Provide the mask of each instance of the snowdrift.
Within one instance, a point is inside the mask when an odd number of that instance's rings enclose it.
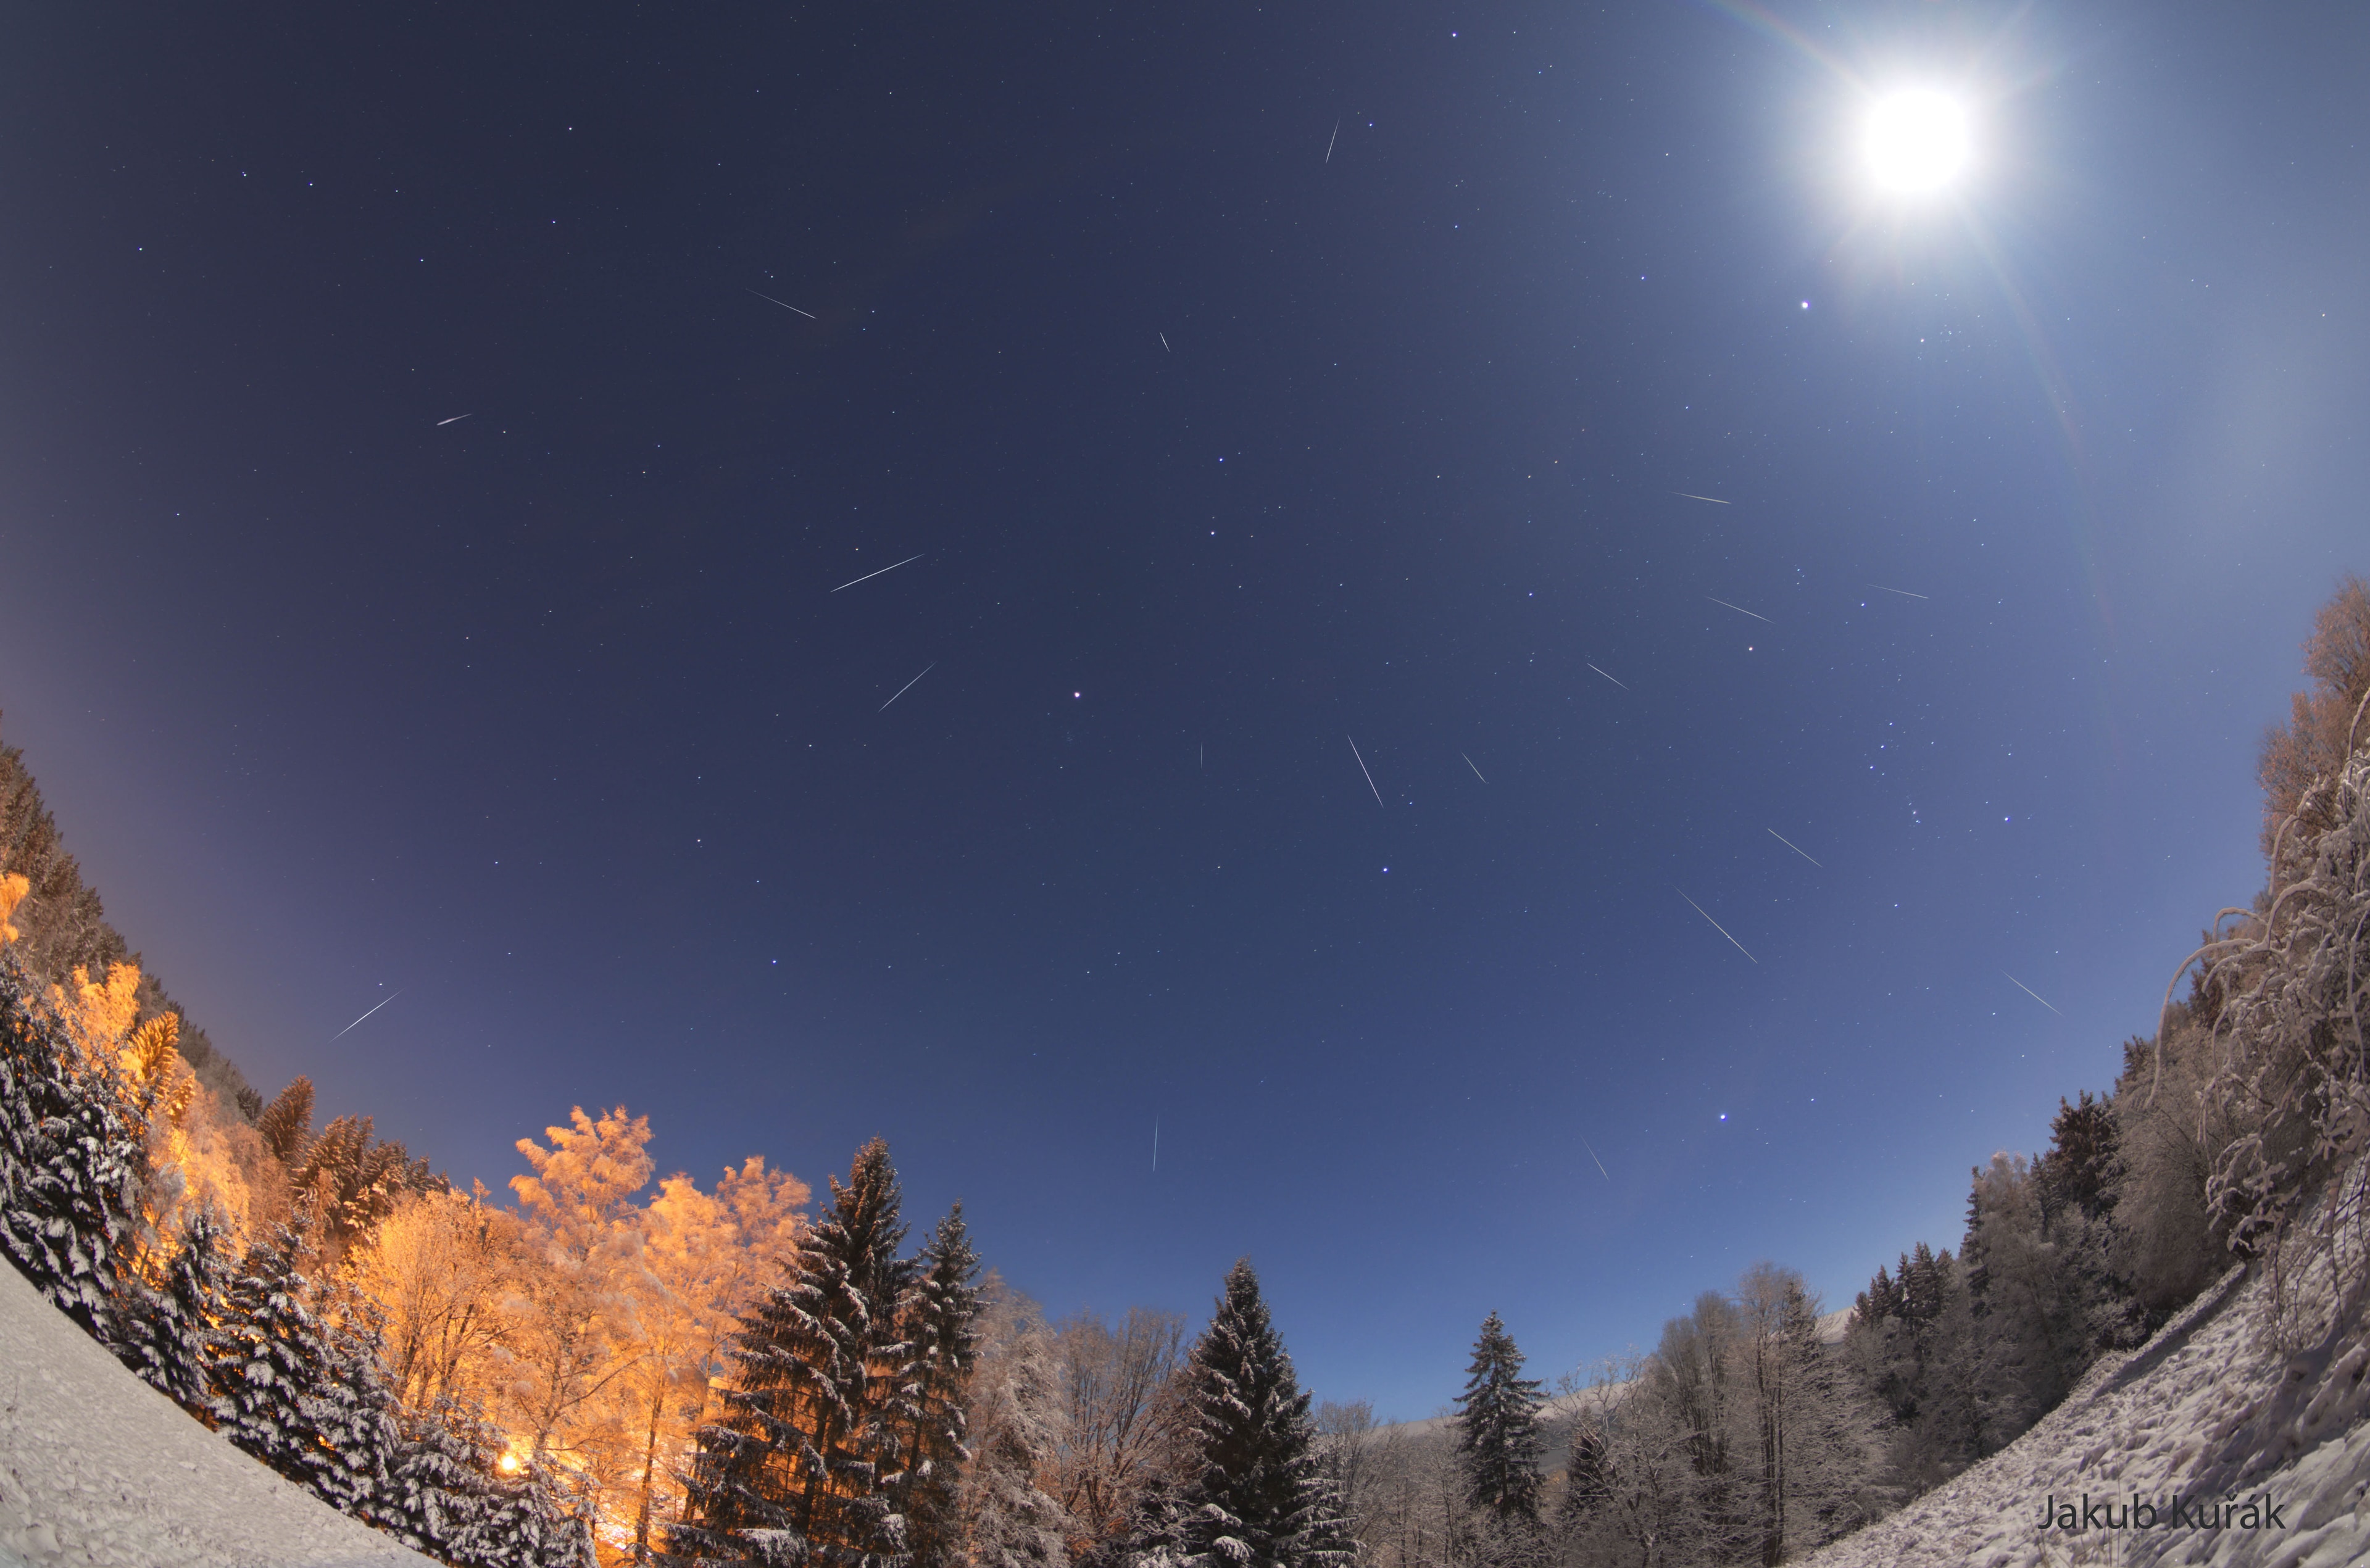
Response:
[[[115,1564],[148,1568],[435,1568],[429,1560],[326,1505],[206,1429],[130,1372],[39,1295],[15,1268],[0,1262],[0,1568]]]
[[[2278,1350],[2272,1276],[2235,1268],[2138,1350],[2101,1360],[2056,1410],[2007,1448],[1893,1515],[1803,1560],[1816,1568],[2001,1568],[2077,1563],[2211,1563],[2231,1568],[2330,1568],[2370,1561],[2370,1518],[2363,1509],[2370,1483],[2370,1355],[2359,1301],[2307,1300],[2304,1315],[2329,1324],[2295,1354]],[[2073,1508],[2042,1528],[2043,1507],[2052,1500]]]

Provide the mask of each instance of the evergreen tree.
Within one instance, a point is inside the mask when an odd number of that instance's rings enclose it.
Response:
[[[1484,1514],[1487,1522],[1503,1531],[1537,1524],[1539,1484],[1538,1460],[1542,1444],[1537,1411],[1541,1402],[1540,1381],[1521,1377],[1524,1358],[1494,1310],[1481,1325],[1464,1392],[1456,1400],[1457,1450],[1468,1504]]]
[[[318,1434],[308,1406],[329,1375],[336,1357],[321,1322],[307,1303],[308,1285],[296,1265],[304,1243],[296,1229],[282,1225],[249,1250],[225,1294],[219,1335],[212,1345],[213,1410],[219,1427],[232,1442],[291,1480],[309,1487],[315,1483],[319,1455]]]
[[[141,1149],[105,1068],[86,1062],[59,1024],[33,1001],[37,990],[13,953],[0,952],[0,1247],[44,1296],[103,1344],[114,1340],[112,1315],[123,1272],[122,1245],[133,1231],[142,1164]]]
[[[475,1410],[445,1400],[425,1414],[404,1421],[399,1452],[383,1495],[377,1527],[411,1548],[458,1568],[590,1568],[595,1559],[581,1512],[532,1464],[506,1478],[497,1469],[503,1442]]]
[[[590,1499],[569,1488],[540,1464],[528,1459],[514,1476],[499,1478],[489,1496],[482,1534],[488,1549],[484,1568],[598,1568]]]
[[[213,1425],[214,1351],[233,1269],[220,1217],[209,1204],[193,1212],[185,1222],[160,1287],[132,1280],[118,1317],[116,1353],[128,1368],[201,1420]]]
[[[492,1435],[475,1415],[446,1399],[423,1414],[403,1421],[400,1450],[383,1494],[378,1527],[408,1547],[461,1568],[473,1568],[489,1559],[484,1531],[493,1488],[491,1471]]]
[[[1854,1319],[1855,1323],[1872,1323],[1898,1316],[1900,1308],[1902,1288],[1891,1277],[1884,1265],[1881,1265],[1868,1289],[1858,1293],[1855,1299]],[[1904,1253],[1903,1260],[1905,1273],[1906,1258]]]
[[[1557,1510],[1558,1533],[1567,1539],[1599,1516],[1612,1501],[1615,1480],[1609,1446],[1602,1430],[1594,1423],[1583,1418],[1574,1425],[1567,1462],[1565,1485]]]
[[[1315,1454],[1307,1393],[1299,1388],[1293,1366],[1271,1322],[1248,1258],[1231,1269],[1209,1326],[1195,1345],[1187,1369],[1193,1470],[1183,1491],[1185,1553],[1207,1568],[1337,1568],[1355,1556],[1338,1502]]]
[[[291,1168],[291,1186],[316,1213],[316,1242],[322,1258],[334,1262],[391,1213],[404,1195],[428,1191],[439,1185],[424,1160],[411,1161],[402,1143],[376,1141],[373,1117],[340,1116],[305,1144],[303,1157]]]
[[[2076,1208],[2062,1228],[2050,1224],[2036,1173],[2022,1158],[2002,1154],[1973,1173],[1967,1230],[1960,1251],[1973,1329],[1971,1363],[1985,1452],[1996,1451],[2028,1429],[2058,1402],[2089,1364],[2097,1349],[2097,1301],[2082,1267],[2085,1228]]]
[[[1926,1489],[1958,1473],[1984,1454],[1973,1389],[1974,1330],[1968,1295],[1954,1255],[1922,1243],[1900,1257],[1897,1272],[1889,1277],[1881,1268],[1868,1290],[1861,1293],[1846,1330],[1844,1350],[1860,1389],[1874,1401],[1890,1431],[1893,1482],[1910,1493]]]
[[[2118,1132],[2112,1098],[2100,1099],[2083,1089],[2075,1104],[2061,1098],[2060,1108],[2052,1122],[2052,1147],[2035,1162],[2033,1171],[2044,1212],[2054,1225],[2067,1219],[2095,1220],[2111,1212],[2115,1201],[2114,1169],[2118,1149]]]
[[[967,1393],[980,1339],[979,1256],[970,1243],[959,1202],[940,1222],[920,1255],[907,1315],[912,1369],[895,1413],[903,1440],[903,1472],[897,1488],[906,1520],[907,1544],[916,1568],[954,1568],[961,1560],[957,1499],[961,1468],[967,1459]]]
[[[344,1322],[323,1325],[320,1379],[299,1396],[300,1412],[314,1438],[308,1482],[317,1495],[339,1510],[382,1527],[397,1516],[391,1505],[392,1473],[402,1465],[403,1445],[397,1407],[385,1368],[381,1334],[374,1310],[360,1299],[344,1301]]]
[[[315,1104],[315,1089],[308,1077],[300,1075],[258,1114],[255,1128],[267,1148],[283,1167],[293,1173],[302,1164],[313,1140],[312,1120]]]
[[[431,1481],[453,1469],[452,1444],[432,1441],[420,1452],[419,1428],[406,1428],[385,1369],[377,1322],[370,1304],[357,1299],[338,1302],[337,1321],[325,1320],[297,1264],[305,1242],[298,1230],[283,1225],[249,1252],[218,1302],[219,1324],[202,1343],[211,1415],[229,1440],[340,1511],[401,1536],[458,1530],[465,1537],[484,1513],[466,1491],[440,1498],[428,1495]],[[536,1496],[538,1530],[567,1515]],[[491,1561],[543,1561],[515,1554]]]
[[[898,1327],[913,1269],[896,1256],[904,1234],[898,1182],[884,1144],[877,1139],[857,1153],[846,1184],[833,1180],[834,1210],[800,1248],[788,1282],[767,1292],[734,1336],[732,1386],[720,1391],[721,1417],[701,1430],[681,1522],[669,1533],[669,1560],[684,1563],[816,1563],[821,1568],[901,1568],[906,1555],[903,1525],[882,1486],[884,1456],[894,1463],[893,1401],[907,1382],[913,1356]]]

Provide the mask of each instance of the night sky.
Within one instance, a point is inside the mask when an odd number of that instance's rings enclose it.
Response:
[[[1201,1315],[1233,1258],[1253,1257],[1306,1382],[1404,1417],[1448,1399],[1493,1308],[1546,1376],[1628,1346],[1762,1256],[1800,1268],[1834,1307],[1916,1240],[1956,1245],[1972,1163],[2042,1145],[2059,1094],[2106,1087],[2200,925],[2260,886],[2255,746],[2300,681],[2298,642],[2341,572],[2369,568],[2368,10],[2346,5],[1749,5],[17,8],[0,68],[0,704],[109,915],[195,1019],[267,1095],[298,1073],[464,1182],[523,1169],[510,1144],[582,1104],[650,1114],[660,1163],[703,1178],[754,1151],[814,1183],[884,1134],[921,1223],[961,1197],[990,1263],[1055,1312],[1145,1303]],[[1859,144],[1873,94],[1926,82],[1972,106],[1976,162],[1938,196],[1878,192]]]

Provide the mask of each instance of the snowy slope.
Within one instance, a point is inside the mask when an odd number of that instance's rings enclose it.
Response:
[[[2328,1568],[2370,1561],[2370,1519],[2363,1506],[2370,1483],[2370,1357],[2359,1310],[2337,1312],[2322,1291],[2317,1316],[2340,1320],[2300,1354],[2282,1355],[2270,1343],[2272,1294],[2266,1276],[2234,1270],[2141,1348],[2097,1366],[2060,1407],[2008,1448],[1901,1511],[1805,1560],[1817,1568],[2008,1568],[2066,1563],[2215,1563],[2236,1568]],[[2177,1494],[2186,1504],[2183,1519],[2144,1529],[2042,1530],[2040,1521],[2046,1498],[2081,1505],[2086,1493],[2090,1504],[2124,1508],[2134,1494],[2160,1509]],[[2244,1505],[2261,1495],[2278,1509],[2281,1528],[2199,1528],[2198,1509]]]
[[[334,1511],[214,1435],[137,1379],[43,1299],[13,1267],[0,1262],[0,1568],[45,1568],[51,1564],[123,1564],[130,1568],[432,1568],[431,1562]]]

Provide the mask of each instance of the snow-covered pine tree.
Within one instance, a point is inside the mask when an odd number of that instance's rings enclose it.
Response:
[[[1857,1303],[1846,1331],[1844,1354],[1861,1390],[1874,1400],[1888,1426],[1894,1485],[1912,1493],[1924,1491],[1960,1472],[1984,1453],[1972,1378],[1975,1347],[1968,1294],[1953,1254],[1919,1242],[1911,1253],[1901,1255],[1897,1273],[1888,1279],[1882,1269]]]
[[[590,1568],[594,1560],[589,1535],[571,1499],[529,1464],[509,1478],[499,1472],[503,1440],[477,1410],[446,1398],[425,1413],[403,1419],[400,1448],[383,1495],[377,1527],[409,1547],[457,1568]]]
[[[299,1484],[314,1487],[318,1466],[317,1432],[308,1403],[330,1374],[334,1353],[322,1325],[307,1302],[308,1285],[296,1264],[304,1242],[297,1230],[284,1224],[249,1249],[225,1293],[220,1331],[211,1348],[214,1415],[220,1430],[235,1444]]]
[[[1205,1568],[1345,1568],[1355,1555],[1340,1506],[1315,1452],[1308,1394],[1299,1388],[1290,1357],[1272,1326],[1253,1267],[1243,1258],[1230,1271],[1210,1323],[1194,1347],[1187,1368],[1193,1471],[1184,1488],[1186,1554]]]
[[[460,1568],[473,1568],[490,1560],[484,1535],[490,1494],[493,1436],[475,1413],[446,1399],[424,1413],[402,1420],[400,1448],[382,1497],[379,1528],[408,1547]]]
[[[2117,1156],[2118,1130],[2111,1093],[2102,1100],[2083,1089],[2077,1103],[2062,1099],[2053,1122],[2051,1148],[2034,1162],[2033,1172],[2045,1214],[2054,1224],[2070,1212],[2086,1220],[2096,1220],[2112,1210],[2116,1198],[2113,1178]]]
[[[484,1568],[598,1568],[590,1498],[531,1459],[512,1477],[497,1479],[487,1510],[484,1535],[489,1550]]]
[[[112,1315],[124,1272],[120,1248],[135,1225],[142,1150],[104,1067],[86,1062],[60,1024],[34,1001],[39,990],[12,952],[0,951],[0,1247],[44,1296],[102,1343],[112,1343]]]
[[[214,1349],[233,1267],[222,1219],[210,1204],[200,1207],[185,1219],[160,1284],[129,1281],[117,1312],[115,1352],[126,1366],[203,1422],[213,1425]]]
[[[2067,1257],[2067,1248],[2084,1239],[2077,1210],[2070,1237],[2051,1226],[2043,1207],[2040,1183],[2023,1158],[1997,1153],[1989,1166],[1973,1172],[1966,1233],[1960,1253],[1973,1327],[1971,1363],[1985,1452],[2004,1448],[2054,1407],[2088,1365],[2097,1349],[2096,1306],[2080,1256]]]
[[[959,1202],[939,1223],[920,1253],[906,1312],[911,1367],[893,1413],[903,1442],[898,1498],[906,1521],[907,1546],[915,1568],[959,1568],[962,1558],[957,1502],[962,1464],[969,1459],[967,1394],[980,1339],[979,1256],[972,1247]]]
[[[1595,1422],[1583,1418],[1574,1424],[1567,1461],[1564,1486],[1556,1509],[1557,1533],[1566,1540],[1595,1520],[1612,1502],[1614,1482],[1610,1448],[1603,1430]]]
[[[406,1463],[407,1446],[381,1355],[376,1323],[366,1303],[357,1299],[340,1303],[340,1322],[328,1322],[314,1309],[312,1288],[298,1267],[305,1238],[285,1224],[251,1248],[220,1299],[220,1322],[205,1345],[213,1418],[230,1441],[332,1505],[373,1525],[400,1530],[408,1522],[399,1476]]]
[[[1464,1392],[1455,1400],[1457,1448],[1468,1504],[1483,1515],[1486,1523],[1502,1531],[1536,1526],[1541,1479],[1537,1466],[1543,1442],[1539,1425],[1540,1381],[1521,1377],[1524,1357],[1494,1310],[1480,1326]]]
[[[819,1568],[902,1568],[906,1556],[903,1524],[881,1488],[882,1459],[895,1454],[888,1399],[906,1382],[912,1352],[899,1333],[899,1307],[905,1299],[913,1267],[896,1256],[904,1235],[899,1185],[884,1142],[876,1139],[857,1153],[846,1185],[833,1179],[834,1211],[800,1245],[788,1283],[773,1288],[745,1317],[734,1339],[732,1385],[719,1391],[720,1417],[701,1429],[681,1521],[668,1533],[668,1562],[686,1564],[814,1563]]]
[[[310,1483],[317,1495],[341,1511],[383,1528],[398,1516],[391,1505],[392,1475],[403,1460],[403,1442],[397,1402],[385,1370],[378,1310],[366,1299],[350,1295],[339,1304],[340,1321],[322,1323],[324,1354],[318,1383],[299,1396],[300,1409],[314,1436]]]

